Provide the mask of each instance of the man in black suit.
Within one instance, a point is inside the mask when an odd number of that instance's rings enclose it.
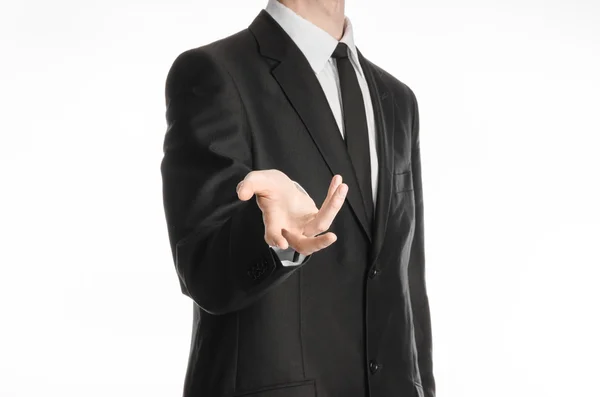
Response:
[[[182,291],[194,301],[194,326],[183,396],[312,397],[435,397],[429,305],[425,285],[423,206],[417,101],[411,89],[366,59],[354,44],[351,23],[344,15],[344,0],[269,0],[266,10],[262,10],[247,29],[207,45],[183,52],[174,62],[166,79],[167,130],[161,167],[166,218],[173,256]]]

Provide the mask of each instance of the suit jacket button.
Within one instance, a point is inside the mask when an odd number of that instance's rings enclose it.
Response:
[[[369,274],[369,278],[371,279],[374,279],[380,272],[380,270],[374,267],[370,270]]]
[[[380,366],[376,361],[372,360],[369,363],[369,368],[371,373],[374,374],[381,368],[381,364]]]

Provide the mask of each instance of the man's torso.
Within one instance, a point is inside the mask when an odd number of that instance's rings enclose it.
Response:
[[[409,88],[361,56],[361,63],[369,79],[376,124],[380,176],[375,230],[370,235],[361,222],[360,205],[349,196],[330,229],[338,235],[338,242],[313,257],[309,263],[252,305],[240,311],[220,316],[210,315],[195,305],[195,324],[185,389],[185,396],[229,396],[233,395],[309,397],[366,396],[369,388],[372,396],[421,396],[408,287],[407,266],[415,219],[415,206],[410,175],[414,97]],[[188,57],[193,62],[195,52],[210,56],[232,77],[242,102],[252,143],[253,169],[279,169],[303,186],[318,205],[325,199],[331,176],[341,173],[346,183],[352,180],[349,158],[343,151],[343,141],[322,89],[302,54],[279,29],[264,10],[247,30],[189,52]]]

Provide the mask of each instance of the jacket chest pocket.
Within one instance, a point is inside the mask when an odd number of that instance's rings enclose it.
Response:
[[[394,192],[397,193],[412,191],[413,189],[413,182],[412,173],[409,169],[409,171],[399,172],[401,173],[394,172],[393,178],[394,180]]]

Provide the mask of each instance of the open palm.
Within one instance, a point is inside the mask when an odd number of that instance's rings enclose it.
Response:
[[[251,171],[238,186],[237,190],[240,200],[246,201],[256,195],[257,203],[263,214],[263,219],[265,226],[265,241],[270,245],[285,249],[291,246],[296,251],[303,255],[309,255],[327,247],[336,241],[337,237],[333,232],[322,233],[328,230],[344,202],[348,189],[347,185],[343,183],[341,175],[336,175],[332,178],[326,198],[319,209],[312,198],[307,194],[299,189],[293,181],[284,173],[278,170]]]

